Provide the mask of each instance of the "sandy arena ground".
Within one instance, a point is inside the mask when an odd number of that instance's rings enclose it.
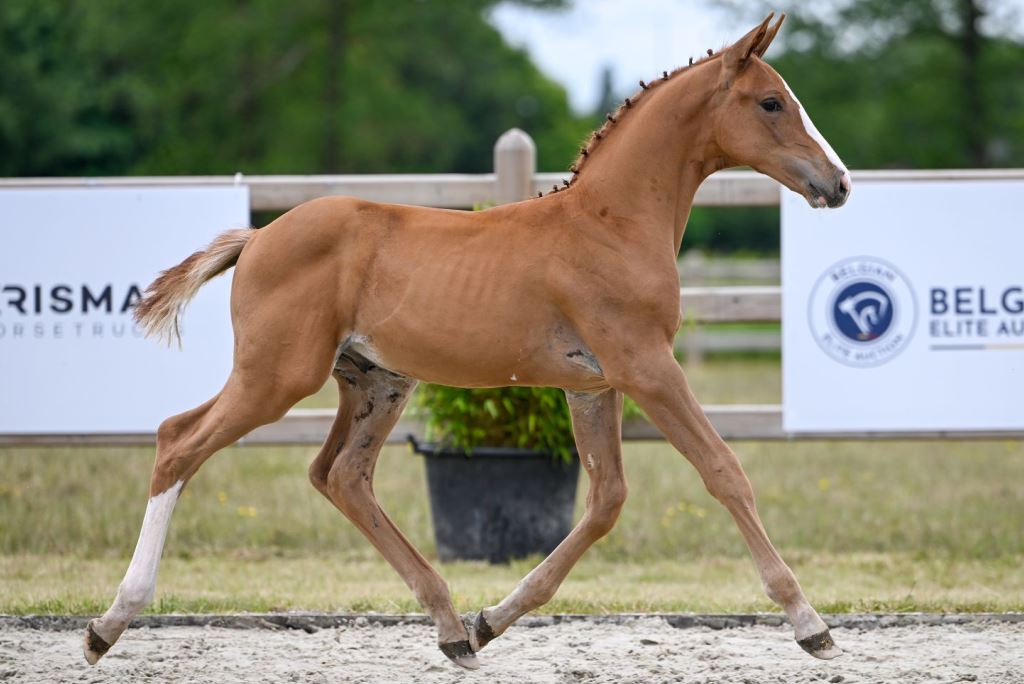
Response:
[[[209,626],[138,628],[130,630],[97,666],[89,668],[82,657],[80,631],[25,628],[11,622],[0,622],[0,682],[118,682],[206,682],[224,684],[239,682],[352,682],[467,683],[575,682],[800,683],[926,683],[981,682],[985,684],[1024,684],[1024,622],[980,622],[958,625],[833,629],[833,635],[846,654],[838,660],[825,663],[807,656],[791,641],[789,627],[758,626],[716,630],[705,627],[677,629],[658,617],[622,619],[619,624],[576,621],[554,624],[540,620],[529,626],[515,626],[480,654],[482,669],[469,673],[452,666],[435,647],[433,628],[422,624],[379,625],[360,618],[350,626],[296,629],[237,629]]]

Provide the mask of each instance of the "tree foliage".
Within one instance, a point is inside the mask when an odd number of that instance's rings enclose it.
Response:
[[[502,131],[517,125],[535,136],[540,164],[561,169],[570,162],[585,126],[571,114],[563,88],[539,73],[523,51],[509,47],[484,16],[495,0],[468,0],[452,3],[403,1],[391,3],[344,0],[219,0],[94,0],[72,3],[61,0],[9,0],[0,6],[0,175],[38,175],[371,172],[478,172],[491,170],[492,145]],[[528,4],[550,6],[560,2],[534,0]]]
[[[354,0],[88,0],[7,0],[0,4],[0,176],[251,173],[483,172],[491,169],[492,145],[502,131],[517,125],[535,137],[541,170],[565,169],[594,120],[572,114],[563,89],[539,72],[523,51],[508,46],[485,18],[497,0],[358,2]],[[820,129],[851,168],[941,168],[1024,165],[1024,43],[1003,29],[1007,4],[998,0],[834,0],[822,3],[789,3],[787,25],[767,57],[797,92]],[[693,211],[685,245],[718,251],[777,251],[777,211],[752,208]],[[731,0],[707,0],[734,7],[738,28],[760,19],[769,5]],[[559,7],[568,0],[518,0],[535,7]]]

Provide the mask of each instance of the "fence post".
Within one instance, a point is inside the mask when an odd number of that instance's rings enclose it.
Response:
[[[533,139],[525,132],[517,128],[512,128],[500,136],[494,147],[495,197],[496,203],[501,204],[520,201],[533,195],[533,179],[536,169],[536,149]]]

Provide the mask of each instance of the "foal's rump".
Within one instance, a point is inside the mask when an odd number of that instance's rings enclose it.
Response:
[[[192,254],[178,264],[163,271],[147,289],[134,314],[136,320],[147,334],[167,341],[180,340],[179,318],[182,312],[204,283],[238,265],[232,289],[232,319],[254,308],[271,309],[289,299],[284,290],[299,294],[307,305],[312,305],[309,290],[333,289],[335,282],[327,282],[321,272],[319,280],[314,275],[325,259],[331,257],[337,242],[337,232],[329,229],[343,220],[345,205],[359,202],[348,198],[326,198],[301,204],[262,229],[233,229],[221,233],[207,247]]]

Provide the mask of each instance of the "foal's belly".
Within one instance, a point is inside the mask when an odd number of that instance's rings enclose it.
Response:
[[[356,332],[342,345],[342,350],[349,348],[367,358],[375,364],[399,374],[426,382],[460,387],[553,386],[578,391],[596,390],[607,386],[598,360],[574,332],[555,325],[545,335],[511,334],[488,336],[467,331],[465,339],[458,337],[394,335],[379,331],[368,334]]]

